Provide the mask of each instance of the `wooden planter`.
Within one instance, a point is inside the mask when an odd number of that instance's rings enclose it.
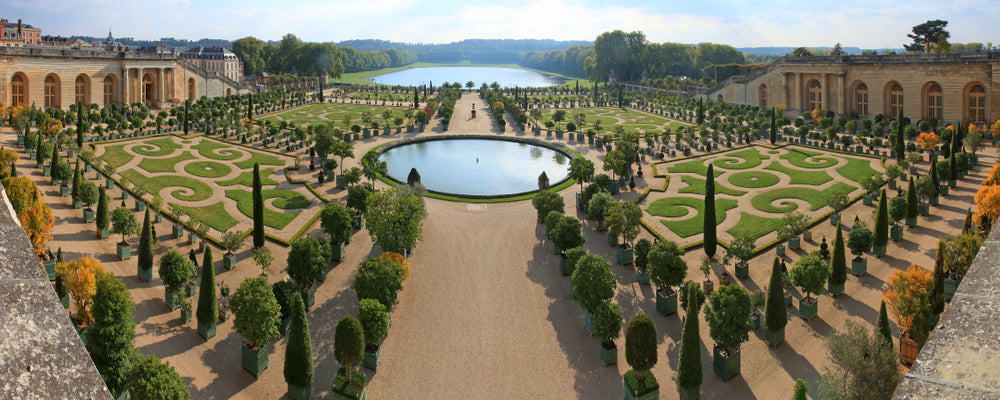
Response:
[[[606,366],[617,364],[617,345],[613,342],[607,343],[609,344],[600,343],[600,354],[602,362]]]
[[[243,344],[242,345],[242,367],[253,375],[257,380],[261,373],[268,368],[268,362],[269,350],[267,345],[256,351],[255,351]]]
[[[900,358],[901,362],[907,365],[912,365],[915,361],[919,353],[919,344],[915,341],[908,337],[908,335],[904,332],[901,336],[899,341],[900,353]]]
[[[217,323],[203,324],[199,322],[197,328],[200,335],[207,340],[215,336],[216,332]]]
[[[845,284],[843,283],[837,284],[830,282],[828,282],[828,291],[830,295],[835,297],[840,295],[843,294]]]
[[[626,400],[655,400],[659,399],[659,388],[658,383],[656,386],[639,389],[631,388],[627,380],[624,381],[623,388],[624,393],[622,397]]]
[[[857,257],[852,259],[851,272],[853,275],[860,276],[864,275],[867,271],[867,262],[866,258],[862,257]]]
[[[677,295],[677,291],[672,291],[665,295],[663,288],[656,291],[656,309],[662,316],[666,316],[677,313],[678,306]]]
[[[807,321],[809,321],[816,316],[818,309],[818,299],[809,297],[808,299],[813,301],[810,303],[808,303],[806,298],[801,299],[799,305],[799,317]]]
[[[733,354],[726,355],[721,352],[719,348],[716,345],[713,350],[713,369],[715,373],[721,377],[723,381],[727,381],[736,375],[740,373],[740,351],[736,350]]]
[[[120,260],[128,260],[131,256],[131,246],[125,242],[124,246],[122,243],[117,243],[117,254]]]
[[[784,340],[785,336],[785,332],[784,328],[777,331],[772,331],[765,329],[764,335],[768,345],[772,347],[776,347],[781,344]]]
[[[641,285],[650,285],[650,275],[648,270],[641,270],[637,268],[636,271],[636,281]]]
[[[373,371],[377,371],[378,366],[380,361],[381,349],[380,345],[373,345],[371,346],[366,346],[364,352],[363,365],[364,367]],[[374,349],[369,348],[373,347]]]
[[[957,290],[960,281],[946,276],[944,280],[944,285],[943,283],[944,291],[944,295],[947,300],[951,300]]]
[[[800,246],[801,238],[797,236],[793,236],[788,239],[788,248],[791,250],[795,250],[800,248]]]
[[[228,252],[223,255],[223,264],[226,268],[231,270],[231,269],[235,268],[236,264],[236,258],[235,254]]]
[[[735,265],[735,274],[737,278],[745,278],[749,276],[749,265],[744,262],[737,262]]]
[[[622,244],[618,245],[616,250],[617,262],[622,265],[632,264],[634,260],[634,254],[632,246],[628,244]]]
[[[299,400],[304,400],[309,398],[311,394],[312,384],[310,383],[304,386],[300,386],[289,383],[287,385],[287,389],[288,395],[294,399]]]
[[[902,240],[903,236],[903,230],[904,230],[902,226],[895,225],[890,228],[890,238],[894,241],[898,241]]]
[[[175,310],[180,307],[180,303],[182,299],[182,295],[180,291],[172,292],[168,289],[164,287],[164,297],[166,305],[170,308],[171,311]]]

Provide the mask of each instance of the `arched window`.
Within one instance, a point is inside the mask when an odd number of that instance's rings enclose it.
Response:
[[[74,101],[77,105],[82,103],[85,106],[89,106],[90,100],[90,95],[89,80],[86,76],[81,74],[76,78],[75,85],[75,94]]]
[[[60,108],[59,99],[59,87],[57,79],[54,75],[47,75],[44,81],[44,108]]]
[[[115,98],[116,82],[113,76],[109,75],[104,79],[103,84],[103,96],[104,106],[110,105],[115,103]]]
[[[187,87],[188,94],[188,98],[191,99],[195,99],[195,80],[191,77],[188,81],[188,89]]]
[[[808,87],[808,110],[823,110],[822,95],[822,87],[819,81],[814,79],[809,82]]]
[[[12,94],[11,104],[16,107],[20,105],[27,104],[26,97],[26,92],[27,83],[23,74],[19,73],[14,75],[11,82]]]
[[[969,119],[973,122],[986,122],[986,94],[983,86],[977,84],[970,89],[969,94]]]
[[[927,88],[925,118],[926,119],[934,118],[941,121],[943,115],[942,108],[942,90],[939,84],[933,83]]]
[[[860,83],[857,87],[855,91],[855,107],[854,111],[858,114],[864,116],[869,115],[869,102],[868,98],[869,98],[868,88],[866,84]]]
[[[903,106],[903,90],[901,86],[897,83],[889,88],[888,95],[888,100],[889,100],[887,117],[892,118],[896,118]]]
[[[767,107],[768,103],[768,97],[767,86],[762,84],[759,89],[759,106],[763,107]]]

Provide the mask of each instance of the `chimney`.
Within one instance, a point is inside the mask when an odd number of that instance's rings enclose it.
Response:
[[[23,36],[22,30],[23,26],[22,20],[20,18],[18,21],[18,34]]]
[[[3,38],[5,35],[5,29],[7,22],[7,20],[5,19],[0,19],[0,38]]]

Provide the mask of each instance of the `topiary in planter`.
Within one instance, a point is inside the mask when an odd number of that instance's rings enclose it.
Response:
[[[617,304],[607,301],[602,303],[596,308],[593,318],[593,327],[594,335],[599,339],[601,346],[602,360],[605,366],[617,363],[617,352],[614,340],[620,336],[621,330],[622,314]]]
[[[353,229],[353,217],[345,206],[336,202],[330,202],[323,206],[320,216],[322,229],[330,236],[330,240],[335,243],[342,243],[349,240]]]
[[[158,273],[163,282],[166,289],[171,292],[175,292],[181,290],[194,274],[195,268],[189,259],[185,257],[175,250],[170,250],[161,257]]]
[[[563,276],[571,276],[579,259],[588,253],[582,246],[578,246],[571,249],[567,250],[561,266],[560,270]]]
[[[132,357],[134,351],[135,325],[132,316],[134,305],[125,284],[112,274],[102,274],[97,278],[95,293],[93,297],[92,314],[95,320],[87,333],[86,348],[111,393],[116,396],[126,391],[129,383]]]
[[[329,243],[314,237],[303,237],[292,242],[287,259],[288,273],[301,290],[306,291],[317,281],[325,279],[326,268],[330,263],[331,251]],[[306,300],[307,307],[311,305],[312,301]]]
[[[391,312],[397,301],[397,296],[402,287],[402,267],[397,263],[389,260],[377,258],[368,258],[359,264],[352,287],[356,293],[359,299],[370,298],[378,301],[385,307],[387,312]]]
[[[680,285],[685,280],[687,269],[687,264],[681,257],[683,253],[674,242],[661,240],[654,243],[647,256],[651,282],[657,287],[657,296],[664,297],[669,297],[673,295],[673,287]],[[667,315],[676,311],[676,300],[672,300],[672,304],[665,304],[660,310],[661,314]]]
[[[554,191],[550,190],[540,190],[532,201],[532,203],[537,212],[538,223],[543,222],[545,217],[552,211],[557,211],[564,212],[564,199]]]
[[[715,164],[709,164],[707,173],[704,208],[703,214],[704,242],[703,246],[706,256],[710,258],[714,258],[717,250],[717,228],[715,202],[714,165]]]
[[[875,221],[875,225],[873,241],[873,247],[877,257],[884,254],[886,245],[888,244],[889,234],[889,219],[887,202],[885,189],[883,189],[880,194],[878,207],[876,212]]]
[[[834,247],[832,256],[830,273],[828,281],[828,287],[831,295],[836,296],[840,294],[844,291],[844,287],[847,277],[847,270],[845,246],[841,227],[839,223],[836,229],[836,233],[833,247]]]
[[[277,326],[280,308],[265,275],[245,279],[233,295],[231,302],[232,310],[235,316],[233,329],[243,337],[243,366],[257,377],[267,366],[267,347],[269,342],[279,337]]]
[[[784,301],[783,279],[779,259],[775,257],[772,268],[767,289],[767,296],[765,308],[765,319],[764,323],[768,341],[771,346],[776,346],[784,340],[784,330],[787,323],[787,307]]]
[[[346,315],[341,318],[336,326],[335,335],[334,351],[336,360],[342,365],[345,371],[346,379],[348,385],[352,382],[354,375],[354,367],[360,364],[363,357],[364,343],[365,338],[363,328],[360,322],[352,316]],[[336,392],[337,383],[335,378],[334,387]]]
[[[739,347],[749,339],[749,319],[752,309],[749,296],[744,288],[738,285],[723,285],[709,296],[709,304],[705,306],[705,318],[709,325],[710,335],[715,342],[718,351],[715,364],[715,371],[726,381],[739,372]],[[724,362],[720,363],[719,357],[727,359],[735,359],[735,365],[728,365]]]
[[[359,305],[358,318],[365,332],[365,349],[364,366],[373,370],[377,370],[379,360],[380,348],[380,342],[386,337],[389,326],[389,317],[383,305],[374,299],[359,299]]]
[[[300,295],[296,294],[292,300],[292,324],[287,343],[283,374],[288,387],[289,394],[294,398],[301,400],[309,397],[314,374],[309,327],[304,304]]]
[[[610,264],[603,257],[592,254],[588,254],[581,257],[577,262],[572,275],[573,289],[573,294],[582,308],[591,313],[602,303],[609,300],[614,296],[617,283],[616,279],[610,268]]]
[[[550,231],[550,237],[555,248],[561,252],[576,247],[583,246],[585,239],[582,234],[582,226],[579,219],[571,216],[562,215]]]
[[[806,296],[799,304],[811,307],[815,306],[816,300],[810,295],[818,295],[822,292],[824,283],[829,275],[829,271],[825,263],[817,252],[813,252],[798,260],[790,272],[790,276],[793,283],[802,289]],[[800,315],[807,320],[812,318],[815,314],[810,315],[800,308]]]
[[[588,219],[593,221],[604,222],[609,211],[617,202],[611,195],[605,192],[598,192],[592,196],[588,204],[587,211]]]
[[[634,373],[636,386],[631,386],[628,378],[625,379],[627,389],[631,389],[634,395],[639,395],[659,387],[649,370],[658,362],[657,341],[657,335],[655,326],[649,317],[640,313],[630,319],[625,332],[626,348],[626,361]]]
[[[697,300],[692,292],[688,301],[689,306],[686,311],[687,313],[684,321],[678,365],[677,379],[678,389],[682,399],[697,399],[699,389],[703,379],[701,360],[701,348],[698,317],[699,307],[690,305],[696,304]]]
[[[215,333],[215,329],[218,318],[218,307],[217,300],[215,296],[215,271],[211,247],[206,249],[203,260],[199,296],[196,313],[198,324],[198,331],[206,339],[211,338]]]

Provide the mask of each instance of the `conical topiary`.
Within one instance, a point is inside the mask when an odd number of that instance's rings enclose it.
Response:
[[[678,386],[683,390],[697,390],[702,383],[703,375],[701,360],[701,346],[699,328],[699,307],[694,293],[689,293],[688,308],[683,327],[677,377]]]
[[[657,362],[657,336],[655,326],[651,318],[641,313],[631,318],[625,332],[626,347],[625,351],[626,361],[630,367],[636,371],[637,380],[641,382],[645,380],[646,374]]]
[[[831,264],[831,273],[828,282],[832,285],[842,285],[846,282],[847,276],[846,256],[845,245],[841,226],[838,222],[834,243],[834,247]]]
[[[918,215],[918,199],[917,194],[915,188],[915,184],[912,175],[909,179],[908,186],[906,194],[907,206],[907,218],[916,218]]]
[[[876,326],[876,332],[891,346],[893,342],[893,339],[888,319],[886,305],[884,299],[881,303],[880,308],[879,315]]]
[[[138,247],[138,262],[137,266],[140,271],[149,271],[153,268],[154,260],[154,253],[152,227],[150,219],[150,209],[146,207],[143,223],[141,230],[140,239]]]
[[[784,299],[783,281],[781,268],[778,257],[775,257],[769,281],[768,291],[765,309],[765,328],[771,332],[775,332],[783,330],[787,323],[787,311]]]
[[[886,246],[888,242],[888,234],[889,226],[888,221],[887,202],[885,189],[882,189],[880,195],[878,208],[876,214],[876,222],[875,226],[874,239],[873,243],[875,247]]]
[[[196,313],[199,327],[199,330],[203,329],[202,326],[210,326],[216,324],[218,317],[218,307],[215,295],[216,291],[215,289],[216,283],[213,258],[211,247],[207,247],[203,259],[199,296]]]
[[[302,387],[312,385],[314,374],[310,333],[304,304],[300,292],[295,292],[292,297],[292,320],[286,348],[286,353],[283,373],[287,384]]]
[[[706,182],[703,225],[704,229],[704,250],[707,257],[712,258],[715,256],[717,249],[717,231],[715,201],[714,164],[709,164],[706,178]]]

